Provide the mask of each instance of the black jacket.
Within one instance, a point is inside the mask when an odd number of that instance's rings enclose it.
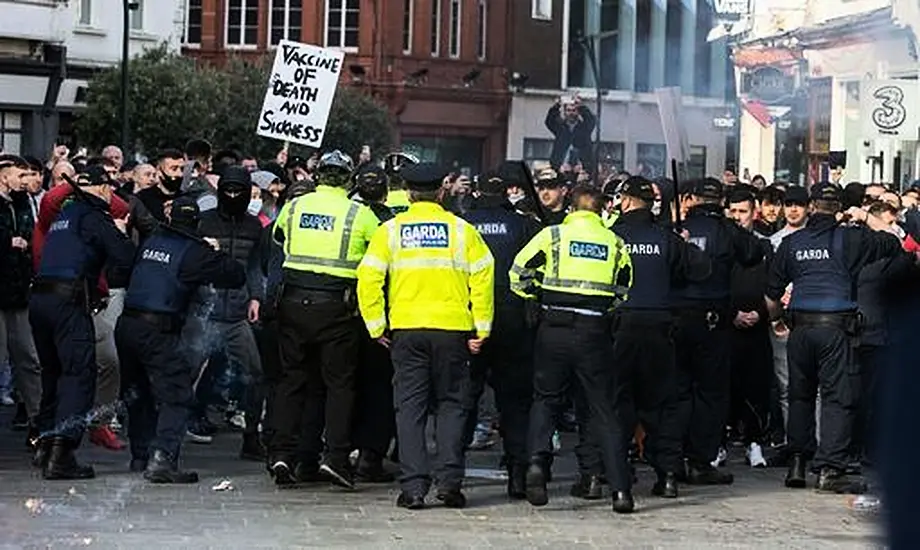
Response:
[[[221,251],[228,254],[246,269],[247,283],[243,288],[217,290],[214,307],[210,315],[211,320],[226,322],[237,322],[247,318],[248,305],[251,300],[263,301],[264,283],[260,267],[261,255],[259,251],[262,235],[262,226],[257,218],[247,214],[235,219],[228,216],[217,210],[211,210],[202,213],[198,232],[201,237],[217,239]]]
[[[34,228],[34,220],[28,196],[25,192],[12,192],[8,198],[0,195],[0,310],[22,309],[28,307],[29,291],[33,276],[33,266],[31,246],[32,233]],[[12,240],[16,236],[26,240],[29,245],[24,249],[12,248]]]

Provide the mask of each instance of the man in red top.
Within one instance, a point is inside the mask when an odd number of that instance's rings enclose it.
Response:
[[[94,314],[94,321],[98,369],[95,403],[96,408],[103,410],[100,419],[106,422],[112,418],[112,410],[119,397],[119,365],[114,340],[114,329],[115,323],[122,310],[125,289],[109,289],[103,275],[98,282],[99,296],[108,296],[109,300],[104,311]],[[58,216],[64,203],[73,192],[72,186],[66,184],[55,186],[44,194],[41,201],[32,240],[34,268],[37,272],[46,235],[51,225]],[[105,423],[100,423],[90,431],[90,439],[93,443],[114,450],[122,449],[125,445]],[[113,193],[109,209],[114,219],[125,219],[129,212],[129,205]]]

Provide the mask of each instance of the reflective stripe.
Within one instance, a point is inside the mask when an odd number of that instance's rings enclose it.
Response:
[[[466,238],[465,223],[461,218],[457,218],[455,226],[455,232],[457,236],[454,252],[454,261],[457,269],[467,272],[472,272],[466,257]]]
[[[476,273],[494,264],[494,259],[489,256],[485,256],[478,261],[473,263],[470,267],[470,273]]]
[[[355,219],[359,211],[360,205],[357,203],[352,202],[352,203],[346,215],[344,230],[340,241],[339,258],[344,260],[348,258],[351,236],[353,232],[353,227]]]
[[[492,323],[488,321],[481,322],[475,322],[475,328],[477,332],[491,332]]]
[[[554,278],[544,278],[543,282],[543,286],[547,287],[580,289],[607,292],[611,294],[624,294],[626,289],[617,285],[590,281],[566,279]]]
[[[385,329],[387,325],[386,318],[379,318],[381,319],[369,320],[365,320],[365,325],[370,333],[382,328]]]
[[[361,262],[361,265],[378,270],[378,271],[385,272],[388,270],[388,266],[386,262],[374,256],[369,255],[365,255]]]
[[[455,270],[456,269],[462,269],[456,266],[453,260],[446,258],[408,258],[393,261],[389,266],[390,270],[410,268],[438,268]]]
[[[513,264],[510,271],[515,274],[522,276],[528,276],[535,272],[535,269],[527,268],[518,266],[517,264]]]
[[[560,229],[558,225],[551,227],[551,251],[552,271],[549,275],[549,279],[558,279],[559,275],[560,251],[561,241]]]
[[[311,256],[293,255],[286,255],[285,259],[287,263],[298,264],[306,266],[318,266],[351,269],[356,269],[361,261],[355,261],[324,258]]]

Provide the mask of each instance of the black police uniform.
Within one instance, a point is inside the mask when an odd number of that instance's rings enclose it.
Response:
[[[94,399],[97,374],[94,330],[92,311],[97,304],[96,285],[103,267],[107,266],[108,281],[114,288],[124,284],[134,259],[135,246],[114,224],[105,201],[78,189],[74,199],[65,204],[48,231],[30,303],[30,322],[42,369],[42,398],[37,424],[43,437],[37,461],[43,463],[43,474],[46,479],[69,479],[94,477],[93,467],[78,465],[72,451],[78,447],[87,424]],[[108,185],[108,177],[100,166],[89,168],[78,180],[81,185]]]
[[[644,208],[623,213],[611,229],[623,239],[632,260],[634,277],[627,301],[615,312],[613,326],[615,337],[611,363],[616,371],[615,378],[614,403],[618,403],[626,437],[632,437],[632,429],[639,422],[645,430],[644,455],[659,476],[653,492],[662,496],[677,497],[676,476],[679,471],[682,435],[676,415],[677,387],[677,367],[674,338],[676,325],[672,309],[674,290],[690,282],[702,282],[711,275],[711,261],[697,247],[686,242],[672,231],[656,223],[650,209]],[[634,176],[625,182],[620,193],[641,199],[650,205],[655,197],[650,181]]]
[[[748,268],[762,261],[766,248],[761,241],[726,218],[721,203],[704,203],[690,209],[683,226],[690,234],[690,242],[698,246],[711,260],[712,274],[703,281],[689,283],[676,291],[675,304],[679,312],[679,327],[676,340],[678,371],[678,418],[685,436],[684,455],[690,464],[689,481],[693,483],[732,483],[732,475],[719,472],[709,464],[717,456],[728,414],[730,399],[731,308],[730,303],[731,275],[736,263]],[[696,182],[692,195],[712,200],[722,198],[722,184],[717,180],[709,178]]]
[[[833,214],[813,213],[804,228],[786,237],[777,251],[768,280],[766,297],[776,302],[780,300],[788,283],[792,282],[793,290],[788,309],[791,313],[791,331],[788,342],[789,382],[789,414],[787,434],[793,458],[785,483],[790,487],[805,487],[805,460],[813,456],[813,468],[821,473],[818,484],[819,489],[836,490],[847,466],[860,382],[858,364],[854,357],[860,324],[855,294],[857,275],[866,265],[887,257],[895,257],[904,253],[897,238],[887,233],[875,232],[860,226],[840,226]],[[841,201],[840,190],[830,184],[820,184],[812,190],[812,200]],[[815,443],[815,402],[818,390],[821,395],[821,430],[820,445]]]
[[[472,400],[477,404],[487,381],[494,391],[500,419],[499,427],[503,442],[505,464],[509,473],[508,493],[513,498],[525,498],[525,475],[529,464],[527,436],[533,388],[533,352],[534,332],[527,324],[524,300],[511,292],[508,274],[516,255],[540,230],[539,224],[531,217],[518,212],[503,194],[478,197],[463,217],[477,228],[495,258],[495,303],[492,333],[479,354],[471,361]],[[472,439],[478,415],[471,413],[467,427],[468,442]]]
[[[197,481],[197,473],[179,471],[177,465],[181,442],[186,433],[190,407],[193,400],[194,365],[180,343],[182,329],[191,298],[198,286],[209,284],[219,288],[236,288],[245,285],[246,275],[242,266],[226,253],[213,250],[209,245],[192,234],[197,224],[198,207],[191,197],[176,199],[172,207],[172,226],[161,226],[144,243],[138,255],[125,298],[125,309],[115,328],[115,342],[121,362],[123,398],[128,408],[128,433],[132,457],[132,471],[146,469],[145,478],[154,483],[188,483]]]

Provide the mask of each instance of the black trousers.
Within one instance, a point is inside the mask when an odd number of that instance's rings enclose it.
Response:
[[[273,317],[263,318],[261,324],[253,327],[254,334],[261,359],[263,369],[265,393],[265,412],[262,422],[262,434],[264,442],[270,441],[274,430],[273,418],[274,414],[275,389],[281,377],[280,356],[278,342],[278,327],[277,318]]]
[[[626,457],[622,424],[616,413],[619,404],[611,402],[610,388],[612,384],[613,368],[611,364],[612,346],[609,319],[553,310],[544,312],[536,337],[534,371],[534,400],[530,415],[529,446],[532,461],[545,466],[552,454],[551,439],[559,416],[563,413],[573,378],[577,378],[584,390],[591,436],[600,448],[606,473],[612,489],[616,491],[628,491],[631,487],[631,477]]]
[[[744,440],[746,444],[763,443],[767,432],[771,405],[770,399],[774,376],[773,353],[768,331],[770,328],[768,323],[761,323],[753,327],[745,329],[733,328],[731,338],[731,416],[734,421],[742,423],[744,428]]]
[[[123,315],[118,319],[114,333],[121,371],[121,392],[128,411],[128,435],[132,458],[147,459],[154,448],[165,451],[174,459],[178,458],[182,441],[186,433],[193,396],[193,366],[181,348],[179,332],[167,333],[146,320]]]
[[[361,344],[361,358],[357,373],[357,405],[353,435],[353,444],[360,451],[381,457],[386,456],[391,441],[396,433],[395,412],[393,402],[393,367],[389,350],[365,334]]]
[[[479,402],[487,382],[493,389],[499,417],[499,430],[502,437],[505,463],[526,466],[529,461],[527,435],[533,391],[533,331],[526,326],[523,303],[507,307],[497,304],[493,324],[493,331],[479,354],[472,359],[472,399],[475,407]],[[477,420],[475,409],[467,424],[466,437],[467,445],[472,439]]]
[[[633,436],[635,425],[641,424],[645,432],[644,453],[647,460],[658,472],[677,472],[680,464],[681,442],[682,436],[676,414],[677,392],[677,367],[674,342],[675,324],[672,313],[663,311],[627,311],[623,310],[616,318],[612,363],[615,369],[615,385],[614,402],[618,402],[624,429],[624,450]]]
[[[275,430],[271,444],[271,456],[277,460],[297,461],[304,423],[319,423],[316,412],[322,406],[325,411],[325,430],[329,461],[340,466],[345,463],[352,448],[351,433],[355,401],[356,374],[361,334],[361,328],[351,309],[342,301],[327,298],[319,293],[310,293],[289,287],[281,299],[278,309],[278,335],[281,375],[275,389],[273,419]]]
[[[36,421],[37,427],[42,435],[58,435],[70,439],[75,445],[79,444],[88,422],[95,396],[97,373],[95,346],[95,333],[92,317],[85,306],[52,293],[32,294],[30,302],[29,315],[32,332],[41,365],[42,394],[39,413]]]
[[[404,492],[423,495],[427,493],[434,477],[439,487],[446,490],[459,489],[464,478],[465,460],[465,426],[472,407],[468,343],[469,334],[465,332],[434,330],[400,330],[393,333],[391,351],[394,371],[393,388],[401,472],[400,483]],[[429,412],[435,415],[437,452],[433,469],[429,461],[425,432]]]
[[[864,461],[873,461],[875,452],[878,409],[880,386],[879,382],[882,378],[885,366],[885,347],[876,345],[861,345],[857,350],[857,358],[861,375],[861,387],[856,422],[853,429],[853,456],[858,457]]]
[[[676,338],[678,389],[677,416],[681,432],[684,436],[684,456],[697,465],[707,465],[716,458],[722,440],[730,404],[730,344],[731,332],[727,313],[710,314],[707,321],[707,311],[699,309],[689,309],[679,312],[679,325]]]
[[[799,325],[793,327],[788,343],[789,383],[789,409],[788,432],[789,447],[792,452],[814,457],[813,468],[831,467],[843,471],[848,466],[852,432],[855,420],[861,383],[859,369],[851,339],[841,327],[827,325]],[[820,445],[816,444],[815,407],[818,389],[821,393],[821,430]]]

